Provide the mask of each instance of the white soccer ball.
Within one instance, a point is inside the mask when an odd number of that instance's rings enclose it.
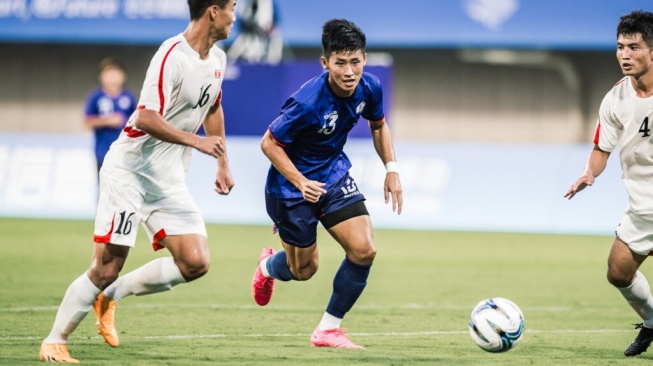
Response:
[[[523,314],[518,306],[510,300],[498,297],[482,300],[472,311],[469,326],[469,330],[472,340],[481,348],[489,352],[504,352],[509,350],[515,346],[521,339],[523,335],[524,323],[524,318]]]

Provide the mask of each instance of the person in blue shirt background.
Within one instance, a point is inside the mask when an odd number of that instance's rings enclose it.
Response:
[[[115,58],[109,57],[102,60],[99,65],[99,78],[100,86],[91,91],[87,97],[85,105],[85,113],[84,124],[94,129],[94,148],[98,171],[101,167],[105,156],[110,146],[118,137],[128,119],[135,110],[137,102],[133,93],[123,87],[127,77],[125,68],[122,62]]]
[[[387,168],[384,185],[385,202],[392,200],[392,209],[400,215],[402,208],[402,191],[390,131],[385,119],[381,83],[377,77],[363,71],[367,59],[365,34],[352,22],[342,19],[332,19],[323,24],[321,63],[326,72],[308,81],[286,101],[279,116],[271,123],[261,142],[262,150],[271,163],[265,189],[267,211],[279,233],[283,250],[276,252],[271,248],[263,248],[252,282],[252,290],[255,301],[262,306],[270,302],[275,279],[304,281],[310,279],[318,270],[317,225],[320,221],[330,235],[343,247],[346,256],[334,277],[332,295],[322,319],[312,334],[310,342],[313,346],[358,349],[365,348],[348,340],[340,325],[345,315],[353,306],[365,288],[372,263],[376,254],[370,218],[364,202],[365,198],[348,172],[352,164],[343,150],[349,131],[357,124],[360,117],[368,120],[375,150]]]

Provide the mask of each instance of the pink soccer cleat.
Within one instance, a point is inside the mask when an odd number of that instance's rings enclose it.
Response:
[[[275,279],[266,277],[262,272],[260,268],[261,261],[275,254],[275,251],[271,248],[264,248],[261,253],[252,281],[252,293],[255,301],[258,305],[263,306],[267,305],[271,298],[273,291]]]
[[[312,346],[319,347],[345,348],[350,349],[365,349],[365,347],[355,344],[348,339],[345,334],[347,329],[340,328],[324,330],[322,331],[317,326],[311,336],[311,340],[310,341]]]

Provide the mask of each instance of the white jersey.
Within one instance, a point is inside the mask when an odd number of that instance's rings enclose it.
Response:
[[[211,49],[206,60],[202,60],[197,52],[192,49],[183,35],[181,34],[164,41],[152,59],[145,78],[137,109],[146,109],[156,111],[171,125],[186,132],[197,133],[210,107],[220,103],[222,82],[226,66],[226,53],[214,45]],[[103,165],[103,174],[108,178],[139,186],[142,191],[154,198],[186,189],[185,177],[190,163],[191,147],[161,141],[134,127],[137,112],[132,115],[120,136],[112,145]]]
[[[623,172],[622,178],[629,196],[629,210],[638,215],[653,216],[653,147],[652,143],[653,131],[653,97],[644,98],[638,97],[629,77],[624,77],[609,91],[602,101],[594,141],[602,151],[611,152],[620,144],[620,161]]]

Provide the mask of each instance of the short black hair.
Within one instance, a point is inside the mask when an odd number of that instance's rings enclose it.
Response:
[[[202,17],[205,12],[210,6],[216,5],[223,10],[232,0],[187,0],[189,8],[190,14],[190,20],[197,20]]]
[[[350,21],[343,19],[332,19],[323,24],[322,43],[323,55],[328,58],[332,53],[347,52],[354,52],[359,50],[365,54],[366,42],[366,37],[362,30],[357,25]]]
[[[107,57],[103,59],[99,62],[98,68],[98,72],[101,73],[106,69],[109,68],[113,68],[118,69],[125,73],[126,73],[126,68],[124,63],[119,59],[115,57]]]
[[[637,10],[620,17],[620,22],[617,28],[617,37],[621,36],[633,36],[637,34],[641,34],[643,39],[649,48],[653,48],[653,13],[641,10]]]

